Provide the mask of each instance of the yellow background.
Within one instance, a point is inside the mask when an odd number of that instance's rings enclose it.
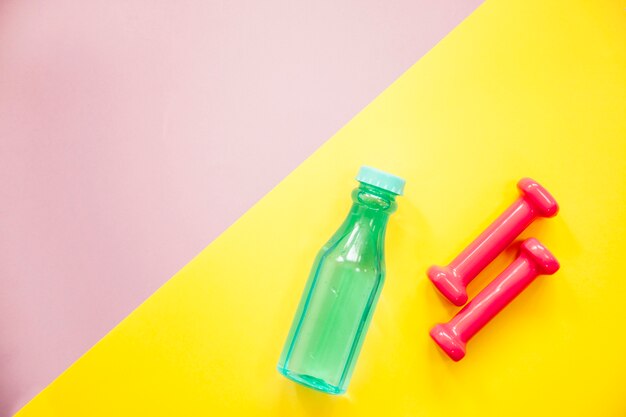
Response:
[[[626,335],[624,254],[626,247],[626,8],[622,1],[490,1],[486,3],[246,214],[22,410],[18,416],[193,416],[197,415],[364,416],[626,416]],[[274,369],[314,255],[347,214],[354,175],[361,164],[376,166],[407,178],[407,188],[387,231],[387,280],[347,396],[334,397],[308,390],[281,377]],[[538,237],[559,259],[563,268],[554,276],[540,278],[469,343],[466,359],[453,364],[428,337],[428,329],[438,321],[447,321],[457,309],[436,293],[424,274],[429,264],[445,264],[517,196],[515,182],[523,176],[532,176],[554,193],[562,208],[557,218],[535,222],[523,235]],[[516,256],[509,248],[470,285],[472,296]]]

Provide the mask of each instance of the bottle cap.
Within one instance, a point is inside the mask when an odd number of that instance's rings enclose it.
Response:
[[[405,180],[401,178],[372,167],[366,166],[362,166],[359,171],[357,177],[356,176],[357,181],[383,189],[398,195],[402,195],[405,183]]]

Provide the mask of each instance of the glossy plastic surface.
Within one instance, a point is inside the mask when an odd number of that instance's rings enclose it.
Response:
[[[499,312],[519,294],[539,275],[551,275],[559,269],[559,264],[555,257],[535,238],[529,238],[522,243],[519,256],[497,277],[475,297],[448,323],[436,325],[429,334],[435,341],[453,360],[457,361],[463,358],[466,352],[466,343],[472,337]]]
[[[535,181],[525,177],[517,183],[521,196],[447,266],[432,266],[427,273],[430,279],[439,291],[455,305],[462,306],[468,301],[466,286],[537,217],[552,217],[558,213],[558,204],[548,191]]]
[[[376,304],[382,288],[385,274],[384,259],[384,239],[388,216],[396,209],[395,194],[362,182],[352,193],[353,205],[344,223],[321,250],[315,261],[279,361],[278,368],[283,375],[301,384],[327,393],[338,394],[345,392],[355,365]]]

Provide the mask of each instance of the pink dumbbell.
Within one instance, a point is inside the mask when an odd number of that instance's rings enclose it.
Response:
[[[432,266],[428,271],[428,276],[440,292],[454,304],[460,306],[465,304],[468,298],[466,286],[492,261],[537,217],[553,217],[558,211],[558,204],[548,191],[532,179],[524,178],[517,185],[521,193],[520,197],[446,267]]]
[[[440,347],[456,362],[465,356],[467,341],[472,337],[499,312],[518,295],[539,275],[551,275],[559,269],[559,263],[551,253],[535,238],[529,238],[522,243],[519,256],[497,277],[475,297],[448,323],[436,325],[430,332],[431,336]]]

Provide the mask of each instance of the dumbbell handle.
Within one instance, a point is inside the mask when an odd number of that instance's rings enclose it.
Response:
[[[450,263],[448,267],[454,270],[459,277],[462,284],[466,286],[475,277],[525,229],[536,218],[535,211],[529,203],[521,196],[466,248]]]

